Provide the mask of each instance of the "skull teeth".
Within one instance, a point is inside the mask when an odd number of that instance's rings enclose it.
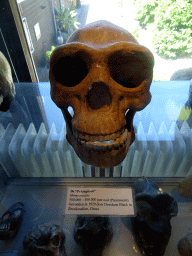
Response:
[[[115,140],[109,140],[107,141],[103,141],[99,143],[106,144],[107,144],[115,142]],[[95,142],[100,142],[98,141],[97,141]]]
[[[115,149],[119,149],[119,147],[122,147],[126,145],[127,144],[127,140],[129,140],[128,131],[126,128],[123,133],[115,140],[101,141],[103,142],[97,141],[88,141],[82,140],[78,138],[77,141],[79,144],[83,146],[94,150]]]
[[[123,129],[113,134],[107,135],[95,135],[85,134],[78,131],[76,131],[73,133],[76,138],[76,139],[88,142],[97,142],[104,143],[108,144],[106,143],[111,143],[113,142],[123,134],[125,130]]]
[[[72,117],[70,112],[69,114],[69,109],[65,109],[64,114],[65,112],[65,117],[67,121],[68,126],[70,129],[72,133],[74,138],[78,144],[88,149],[101,151],[104,150],[119,150],[120,147],[124,147],[131,142],[127,142],[130,140],[128,133],[129,135],[131,133],[131,129],[133,118],[135,111],[128,109],[125,115],[126,123],[125,127],[115,133],[107,135],[93,135],[84,133],[72,128]]]

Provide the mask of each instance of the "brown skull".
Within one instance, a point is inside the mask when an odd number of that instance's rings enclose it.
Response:
[[[88,164],[101,167],[111,167],[120,164],[124,159],[127,153],[129,147],[134,140],[133,118],[136,112],[145,108],[149,103],[151,99],[151,95],[149,90],[153,74],[154,59],[152,53],[146,48],[140,45],[129,32],[107,21],[98,21],[88,25],[74,32],[68,40],[66,44],[56,49],[51,56],[49,74],[51,86],[51,96],[56,105],[61,109],[65,119],[67,127],[67,139],[72,146],[82,161]],[[67,109],[69,106],[73,108],[74,114],[72,118]]]

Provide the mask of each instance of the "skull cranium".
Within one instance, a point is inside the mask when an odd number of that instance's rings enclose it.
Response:
[[[65,237],[63,230],[57,225],[42,224],[36,226],[27,233],[23,241],[23,245],[25,253],[25,255],[30,256],[38,255],[39,256],[47,255],[54,256],[65,256],[65,249],[64,245]]]
[[[96,166],[103,167],[111,167],[120,164],[126,156],[129,147],[134,140],[133,118],[136,112],[145,108],[149,103],[151,99],[151,95],[149,90],[152,79],[154,61],[152,53],[145,47],[140,45],[130,33],[123,29],[107,21],[99,21],[89,24],[73,33],[65,45],[61,46],[54,51],[51,57],[49,74],[51,86],[51,96],[56,105],[61,109],[65,119],[67,127],[67,139],[83,162]],[[69,114],[68,109],[69,106],[73,108],[74,113],[73,117]]]

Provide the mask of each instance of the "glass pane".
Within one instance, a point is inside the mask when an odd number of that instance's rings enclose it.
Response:
[[[0,0],[0,13],[2,15],[1,2],[17,3],[20,12],[19,21],[13,21],[19,29],[12,29],[8,26],[9,40],[13,42],[12,46],[7,46],[0,27],[0,45],[11,67],[14,84],[9,82],[9,73],[1,74],[4,67],[0,53],[0,211],[2,217],[0,223],[0,241],[0,251],[0,255],[36,255],[34,251],[44,255],[50,254],[63,255],[142,255],[163,255],[166,248],[165,256],[178,255],[180,240],[190,229],[192,203],[185,196],[190,198],[192,194],[186,181],[179,183],[183,178],[192,175],[192,102],[191,57],[191,6],[186,6],[183,0],[151,1],[147,0],[17,0]],[[78,28],[100,19],[107,20],[120,26],[131,32],[141,45],[148,47],[154,54],[155,59],[154,80],[147,79],[151,62],[139,51],[131,55],[134,44],[121,43],[122,48],[117,52],[114,46],[112,53],[101,63],[101,56],[106,56],[106,48],[90,50],[86,45],[80,44],[81,50],[69,48],[65,44],[68,37]],[[49,82],[50,57],[55,48],[63,44],[68,54],[59,60],[54,67],[56,75],[55,84]],[[92,164],[85,160],[106,159],[110,161],[120,158],[126,156],[121,162],[110,166]],[[21,42],[15,44],[14,32],[19,30]],[[22,218],[22,208],[15,208],[15,202],[24,204],[25,213]],[[98,81],[103,68],[108,79]],[[147,86],[148,80],[150,81],[151,103]],[[10,92],[14,87],[17,94],[12,97]],[[15,69],[13,59],[17,59],[19,64]],[[7,108],[1,109],[7,101],[11,101]],[[122,154],[122,148],[128,148],[128,152]],[[20,58],[20,51],[24,56],[24,63]],[[67,69],[60,71],[61,63]],[[121,124],[120,129],[116,129],[117,122]],[[169,24],[172,30],[168,30],[165,24]],[[150,180],[158,183],[150,186]],[[184,12],[182,19],[177,17]],[[72,56],[68,53],[68,49],[72,51]],[[26,76],[26,69],[31,72]],[[65,87],[65,80],[70,81]],[[84,219],[81,214],[88,214]],[[141,176],[140,183],[135,184]],[[36,70],[39,76],[36,80]],[[182,36],[177,37],[180,31]]]
[[[188,89],[189,85],[188,81],[169,81],[167,82],[153,82],[151,86],[152,99],[150,104],[143,110],[136,113],[133,122],[136,137],[129,149],[125,160],[119,165],[112,168],[101,168],[88,165],[82,162],[66,139],[66,125],[61,111],[53,102],[50,97],[50,87],[49,83],[15,83],[16,89],[16,96],[10,108],[7,112],[0,112],[0,161],[6,172],[11,178],[20,175],[23,177],[136,177],[140,176],[165,177],[183,177],[192,173],[191,159],[192,143],[191,128],[189,114],[189,109],[180,110],[185,104],[188,94]],[[73,111],[69,108],[69,112],[73,117]]]
[[[19,77],[18,79],[17,73],[11,58],[10,53],[10,52],[6,43],[6,40],[5,39],[2,31],[0,27],[0,39],[1,51],[10,64],[11,71],[13,80],[15,82],[19,82]]]
[[[153,5],[149,0],[142,1],[108,0],[101,1],[85,0],[53,0],[45,1],[19,0],[17,1],[28,41],[30,46],[40,81],[48,81],[49,58],[54,47],[64,43],[74,30],[97,20],[107,20],[131,32],[141,45],[147,46],[153,53],[155,58],[154,81],[185,80],[190,80],[192,75],[191,59],[192,55],[191,45],[192,45],[190,21],[191,21],[191,5],[184,1],[182,7],[179,7],[179,3],[170,1],[154,1]]]
[[[189,76],[190,72],[189,58],[165,59],[155,51],[148,36],[152,24],[139,21],[138,14],[134,2],[120,1],[59,1],[41,1],[19,0],[18,4],[27,41],[36,66],[40,83],[18,83],[15,79],[16,96],[7,112],[0,112],[1,144],[1,163],[7,175],[11,177],[128,177],[148,176],[167,177],[183,177],[192,174],[191,157],[192,148],[191,133],[191,89]],[[155,57],[155,71],[161,72],[165,68],[171,77],[173,72],[172,67],[176,67],[173,63],[179,63],[189,68],[186,72],[180,72],[181,77],[177,79],[182,81],[152,81],[151,88],[152,100],[146,108],[136,113],[133,122],[135,133],[135,141],[130,147],[124,162],[112,168],[102,168],[89,165],[81,161],[66,138],[66,123],[61,111],[53,102],[50,97],[49,68],[49,62],[50,56],[55,47],[65,43],[68,37],[74,30],[99,19],[104,19],[114,23],[128,30],[136,37],[140,44],[144,45],[152,51]],[[68,116],[72,119],[74,110],[69,105]]]
[[[79,11],[78,7],[80,7],[80,2],[76,1],[52,0],[47,1],[17,0],[17,2],[23,25],[26,37],[35,65],[38,76],[39,81],[44,82],[48,82],[49,80],[48,74],[49,70],[49,63],[50,55],[55,47],[61,44],[65,43],[70,34],[76,29],[78,28],[77,16]]]

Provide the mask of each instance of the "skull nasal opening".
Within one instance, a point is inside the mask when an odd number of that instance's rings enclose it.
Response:
[[[108,87],[105,83],[101,82],[95,82],[90,86],[89,91],[87,97],[87,101],[90,108],[93,109],[98,109],[102,108],[102,107],[107,105],[108,106],[111,104],[112,100],[112,96]]]

